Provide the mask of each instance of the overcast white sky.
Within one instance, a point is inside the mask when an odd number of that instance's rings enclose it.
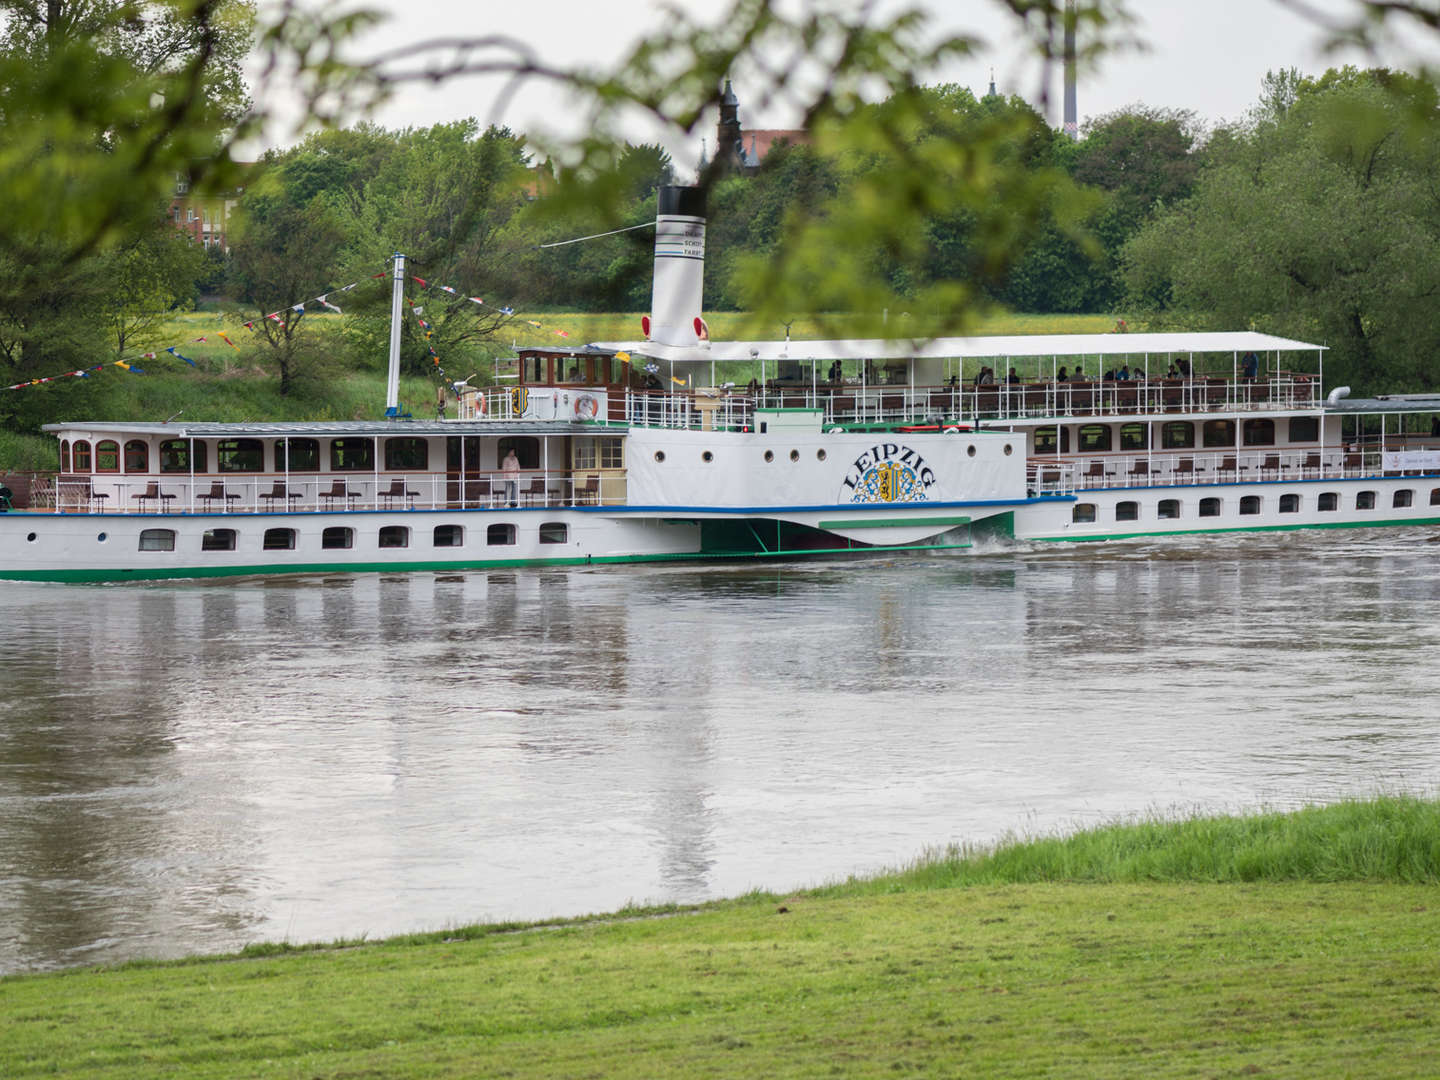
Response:
[[[1082,73],[1078,93],[1080,120],[1139,102],[1154,106],[1189,109],[1211,124],[1240,117],[1257,98],[1265,71],[1293,66],[1311,74],[1350,57],[1327,57],[1321,50],[1322,32],[1275,0],[1132,0],[1131,6],[1143,19],[1137,33],[1150,45],[1147,52],[1107,57],[1099,71]],[[368,0],[369,6],[388,13],[383,28],[362,41],[362,53],[449,35],[507,34],[527,43],[550,64],[612,66],[632,43],[665,20],[664,5],[653,0]],[[419,85],[406,88],[375,119],[388,127],[421,126],[471,116],[526,132],[565,128],[569,111],[554,93],[534,83],[497,113],[498,83],[471,79],[452,81],[439,88]],[[1001,93],[1017,93],[1038,104],[1039,68],[1019,52],[1010,18],[991,0],[911,0],[932,13],[935,32],[970,32],[988,41],[990,48],[980,59],[953,67],[925,81],[957,81],[983,94],[992,65]],[[735,85],[745,128],[792,127],[797,118],[778,110],[767,113],[748,106],[743,78]],[[729,0],[670,0],[701,20],[716,18]],[[635,141],[664,139],[680,165],[698,157],[699,147],[682,146],[658,132],[636,130]],[[1351,0],[1310,0],[1312,5],[1332,12],[1351,10]],[[1051,90],[1051,122],[1058,127],[1061,96],[1058,80]]]

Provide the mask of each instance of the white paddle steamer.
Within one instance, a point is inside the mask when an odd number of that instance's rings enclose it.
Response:
[[[398,336],[392,335],[389,418],[370,422],[256,424],[79,422],[47,425],[58,441],[59,469],[0,516],[0,578],[47,581],[106,581],[305,572],[448,569],[529,564],[795,556],[965,547],[978,532],[1037,541],[1101,540],[1164,534],[1313,527],[1436,524],[1440,514],[1440,397],[1393,397],[1361,402],[1323,390],[1323,347],[1257,333],[1031,336],[899,340],[711,342],[700,312],[705,222],[700,191],[669,187],[660,193],[652,309],[641,341],[521,351],[515,386],[458,389],[456,420],[398,419]],[[721,380],[741,367],[754,373],[749,385]],[[398,312],[405,268],[397,256],[394,272]]]

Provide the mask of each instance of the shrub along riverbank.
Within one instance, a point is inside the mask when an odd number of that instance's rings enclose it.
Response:
[[[1285,814],[1117,826],[980,853],[948,852],[903,871],[786,896],[758,894],[683,911],[663,909],[535,927],[487,926],[359,944],[254,947],[236,956],[0,979],[0,1075],[299,1077],[541,1077],[994,1075],[1084,1077],[1434,1075],[1440,1055],[1440,802],[1387,797]]]

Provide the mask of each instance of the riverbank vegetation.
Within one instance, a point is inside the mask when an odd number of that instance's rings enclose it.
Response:
[[[536,1077],[1005,1075],[1074,1077],[1420,1075],[1440,1050],[1435,885],[1440,882],[1440,802],[1387,797],[1287,813],[1115,825],[1058,838],[938,854],[897,873],[791,894],[759,893],[694,909],[661,908],[538,926],[485,926],[328,946],[258,945],[234,956],[0,979],[3,1061],[6,1076],[239,1076]]]

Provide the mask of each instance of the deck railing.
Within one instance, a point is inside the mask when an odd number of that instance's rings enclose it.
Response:
[[[1273,409],[1306,410],[1322,408],[1321,385],[1316,377],[1282,372],[1257,380],[1199,377],[1171,380],[1083,381],[930,386],[862,383],[790,385],[674,392],[655,390],[596,391],[586,396],[569,387],[517,394],[514,387],[480,391],[460,418],[511,421],[523,419],[586,419],[650,427],[744,430],[753,424],[754,409],[788,408],[820,410],[825,424],[960,422],[1101,416],[1159,416],[1168,414]],[[571,405],[570,398],[582,399],[591,407],[579,413]],[[472,403],[483,398],[482,413]]]
[[[65,474],[56,477],[47,499],[31,502],[31,509],[67,513],[150,514],[164,512],[239,514],[295,511],[425,509],[504,507],[553,507],[619,505],[625,503],[626,479],[623,470],[523,470],[513,483],[499,470],[444,474],[391,473],[295,474],[280,478],[272,474],[228,474],[224,476]]]
[[[1265,481],[1307,481],[1385,476],[1440,474],[1440,451],[1416,454],[1412,468],[1388,468],[1387,455],[1377,450],[1238,450],[1175,451],[1067,457],[1063,459],[1035,459],[1031,462],[1030,490],[1037,494],[1062,494],[1093,489],[1123,488]]]

